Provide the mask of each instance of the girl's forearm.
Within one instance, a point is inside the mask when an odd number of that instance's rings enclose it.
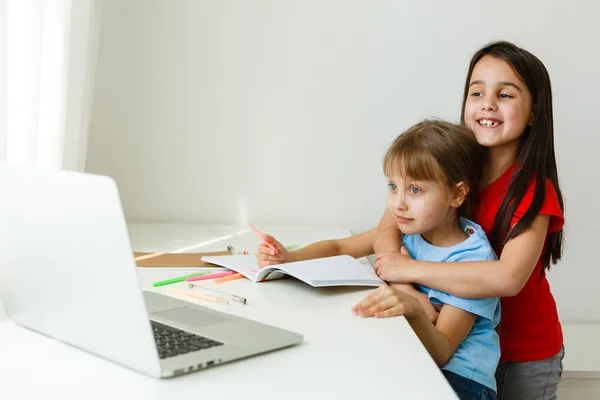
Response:
[[[501,260],[495,261],[436,262],[413,261],[408,269],[409,281],[416,283],[460,297],[474,299],[492,297],[507,297],[516,295],[520,290],[517,279],[508,273],[509,269],[504,266]]]
[[[453,354],[449,339],[433,325],[426,314],[423,312],[416,316],[407,319],[412,328],[423,344],[433,359],[440,368],[445,365]]]
[[[373,246],[375,253],[392,252],[400,252],[402,245],[399,228],[389,211],[387,208],[380,221],[373,238]]]
[[[326,240],[313,243],[307,246],[294,251],[289,252],[289,258],[287,262],[291,262],[300,261],[311,259],[327,257],[340,255],[340,248],[339,241],[335,240]]]
[[[373,253],[373,238],[376,228],[342,239],[328,240],[316,242],[300,249],[290,252],[287,262],[300,261],[310,259],[334,256],[343,255],[349,255],[355,258],[359,258],[364,257]]]
[[[549,225],[550,215],[538,215],[528,229],[510,240],[504,245],[499,260],[489,261],[474,261],[435,263],[412,261],[408,264],[406,273],[401,282],[414,282],[458,296],[468,298],[508,297],[517,295],[525,285],[533,272],[542,252]]]

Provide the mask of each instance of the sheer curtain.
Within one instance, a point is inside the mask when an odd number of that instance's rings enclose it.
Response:
[[[4,94],[0,100],[0,162],[74,170],[84,170],[90,117],[94,74],[100,23],[102,0],[0,0],[0,94]]]
[[[0,164],[5,163],[84,171],[88,136],[94,73],[100,24],[102,0],[0,0]],[[7,318],[0,298],[0,321]]]

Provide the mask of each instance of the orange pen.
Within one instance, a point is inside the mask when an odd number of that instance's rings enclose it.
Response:
[[[213,280],[213,283],[219,284],[222,283],[237,279],[245,277],[244,276],[244,275],[237,273],[235,274],[219,278]]]
[[[248,226],[262,239],[264,244],[268,247],[275,251],[275,255],[279,255],[279,253],[277,249],[273,245],[269,243],[264,240],[264,236],[252,223],[248,223]]]

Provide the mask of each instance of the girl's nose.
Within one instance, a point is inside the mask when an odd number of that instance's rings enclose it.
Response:
[[[495,111],[497,110],[497,106],[496,105],[493,101],[489,99],[485,99],[482,103],[481,105],[481,109],[484,111]]]
[[[405,193],[399,190],[395,200],[395,204],[394,205],[397,210],[405,210],[406,208]]]

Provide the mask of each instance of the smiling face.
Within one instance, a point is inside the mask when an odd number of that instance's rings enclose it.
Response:
[[[507,62],[487,54],[479,60],[473,69],[469,82],[469,88],[464,111],[464,121],[466,125],[474,134],[478,142],[483,146],[491,148],[507,148],[516,153],[518,146],[518,140],[532,119],[532,97],[530,91]]]

